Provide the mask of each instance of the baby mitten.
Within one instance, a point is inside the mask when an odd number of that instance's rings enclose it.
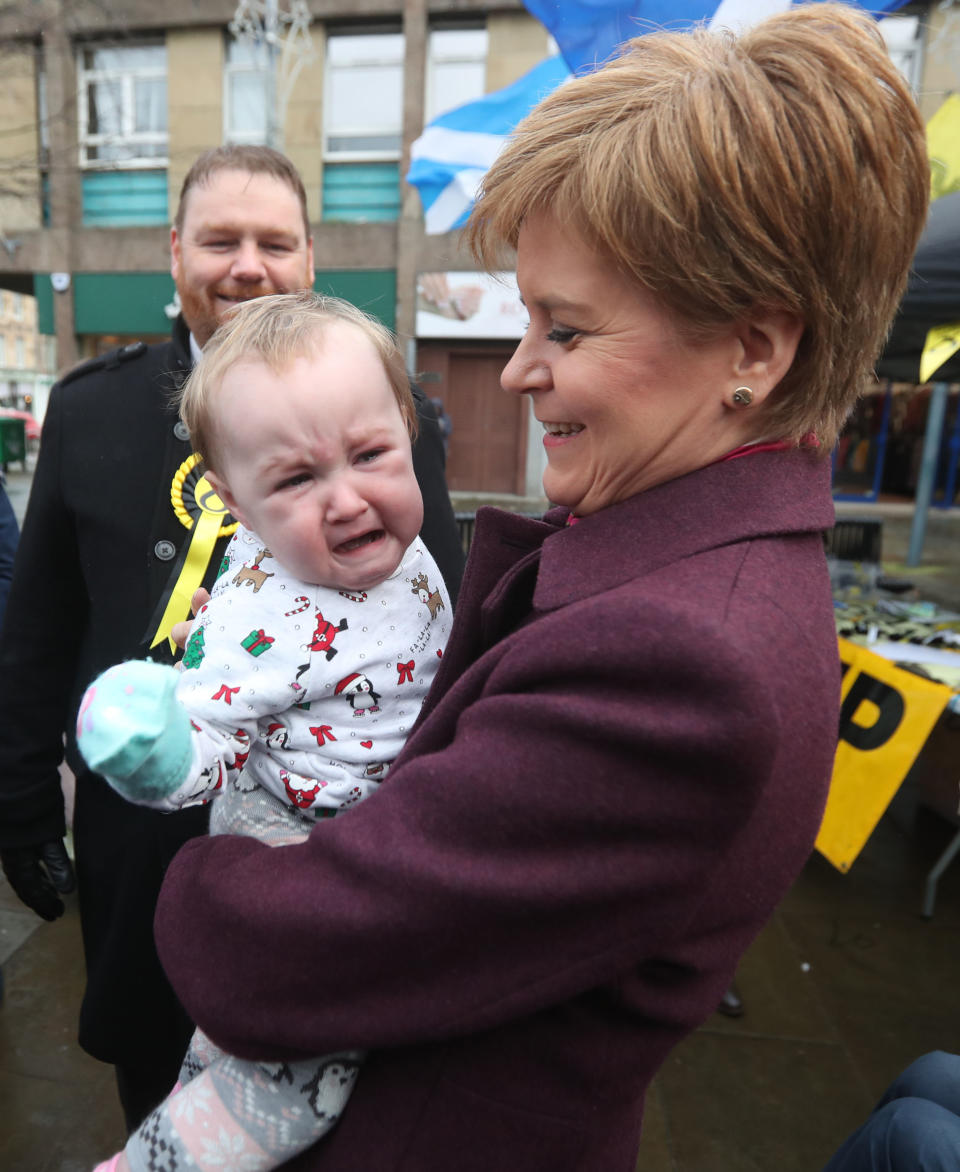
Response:
[[[172,667],[147,661],[131,661],[109,668],[86,689],[77,719],[77,742],[82,755],[92,770],[103,775],[117,792],[134,801],[162,799],[175,791],[188,774],[192,759],[192,734],[189,716],[175,694],[180,672]]]

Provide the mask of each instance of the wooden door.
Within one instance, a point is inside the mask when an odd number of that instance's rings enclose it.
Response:
[[[431,372],[424,384],[428,394],[440,397],[452,424],[447,457],[447,483],[452,491],[523,494],[525,482],[526,430],[527,405],[523,397],[505,393],[500,386],[500,375],[513,349],[499,346],[491,348],[448,348],[433,344],[420,346],[419,363],[423,369]]]

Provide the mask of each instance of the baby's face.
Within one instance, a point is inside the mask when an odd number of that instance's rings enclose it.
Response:
[[[222,473],[207,475],[234,515],[263,541],[280,564],[304,581],[338,589],[367,590],[393,573],[422,525],[422,499],[412,466],[411,443],[396,400],[376,349],[359,328],[339,321],[326,327],[315,351],[298,358],[278,373],[257,358],[231,366],[216,393],[217,429],[222,460]]]

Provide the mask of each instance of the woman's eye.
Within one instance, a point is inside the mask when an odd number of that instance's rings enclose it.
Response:
[[[561,326],[555,326],[545,335],[548,341],[554,342],[562,344],[570,342],[578,335],[580,331]]]

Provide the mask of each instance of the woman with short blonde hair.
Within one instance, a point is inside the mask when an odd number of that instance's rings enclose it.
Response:
[[[545,493],[556,506],[541,520],[481,510],[449,645],[420,720],[380,794],[301,845],[272,851],[223,838],[189,843],[170,868],[156,919],[160,953],[187,1008],[220,1046],[244,1055],[283,1059],[360,1045],[373,1053],[339,1126],[297,1168],[391,1172],[633,1172],[645,1092],[669,1050],[710,1016],[745,950],[797,876],[813,846],[827,794],[838,729],[840,666],[821,532],[832,524],[829,449],[883,342],[923,223],[929,183],[922,120],[867,14],[821,2],[774,17],[737,38],[723,32],[657,33],[633,41],[620,59],[559,89],[532,112],[489,173],[469,233],[479,256],[498,267],[510,245],[531,324],[501,378],[506,392],[525,396],[543,432]],[[840,1137],[824,1136],[824,1160]]]

